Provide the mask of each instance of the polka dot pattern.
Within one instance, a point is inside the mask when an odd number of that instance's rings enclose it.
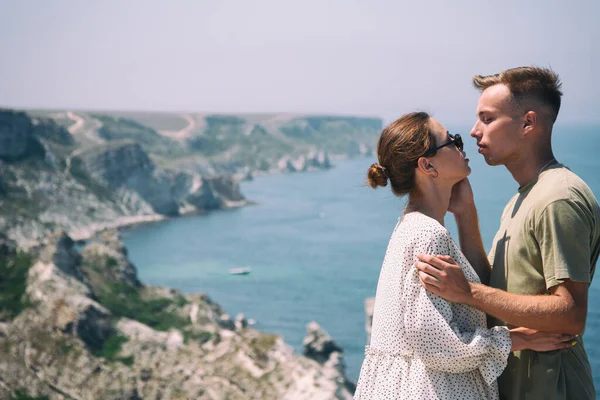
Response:
[[[365,356],[355,394],[355,400],[421,399],[466,400],[498,399],[497,378],[505,368],[511,346],[509,332],[506,327],[486,328],[486,314],[467,305],[450,303],[424,289],[419,281],[415,264],[418,254],[430,254],[449,255],[457,261],[470,281],[480,282],[478,276],[446,229],[435,220],[420,213],[408,213],[399,221],[390,239],[379,278],[374,309],[371,343],[366,347]]]

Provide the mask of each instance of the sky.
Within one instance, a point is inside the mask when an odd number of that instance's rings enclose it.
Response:
[[[600,0],[508,0],[489,2],[480,0],[430,1],[326,0],[152,1],[0,0],[0,106],[22,108],[249,113],[278,112],[373,116],[389,121],[412,110],[427,110],[444,123],[473,122],[478,94],[471,84],[472,75],[496,73],[504,69],[525,65],[549,66],[562,77],[564,97],[559,122],[600,122],[600,23]]]

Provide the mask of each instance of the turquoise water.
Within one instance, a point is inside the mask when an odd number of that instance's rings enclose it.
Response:
[[[350,378],[357,379],[367,338],[365,332],[364,298],[374,296],[379,272],[389,237],[403,207],[403,201],[392,195],[388,188],[373,190],[364,184],[365,173],[373,159],[360,159],[340,162],[332,170],[299,174],[265,176],[242,185],[243,194],[258,204],[245,208],[175,219],[126,231],[122,236],[144,283],[178,288],[185,292],[206,292],[232,315],[241,312],[257,321],[257,329],[283,335],[286,341],[300,351],[308,321],[316,320],[343,347]],[[517,190],[517,185],[503,167],[489,168],[476,152],[474,140],[467,138],[466,148],[473,169],[471,180],[475,192],[484,242],[489,249],[504,205]],[[599,127],[559,128],[555,131],[554,144],[556,157],[586,180],[596,195],[600,196]],[[586,343],[594,371],[596,383],[600,384],[600,309],[594,307],[600,298],[600,282],[592,284],[586,336]],[[254,271],[248,276],[234,276],[227,273],[228,268],[248,266]],[[451,215],[446,224],[456,239],[456,231]],[[468,130],[458,130],[463,136],[468,137]]]

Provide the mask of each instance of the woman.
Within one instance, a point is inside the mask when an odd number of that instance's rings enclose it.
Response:
[[[452,135],[438,122],[423,112],[406,114],[384,129],[378,143],[378,163],[372,165],[368,172],[368,181],[372,187],[385,186],[390,182],[392,191],[399,196],[408,195],[407,206],[391,237],[380,274],[376,296],[370,345],[366,349],[364,359],[354,399],[456,399],[498,399],[496,379],[504,369],[510,352],[527,348],[542,351],[564,348],[573,344],[562,342],[573,339],[568,335],[537,333],[521,328],[510,330],[505,327],[487,328],[485,313],[465,305],[449,303],[425,290],[421,285],[414,265],[418,254],[437,254],[450,256],[459,263],[469,281],[480,282],[477,274],[444,227],[444,218],[449,206],[453,186],[467,177],[471,172],[460,135]]]

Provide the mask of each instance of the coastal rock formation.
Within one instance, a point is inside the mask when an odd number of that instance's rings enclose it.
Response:
[[[26,155],[31,146],[33,137],[32,135],[33,125],[29,117],[24,113],[11,110],[0,109],[0,159],[4,159],[11,160],[18,159]]]
[[[335,342],[324,329],[321,328],[317,322],[313,321],[307,325],[307,335],[303,341],[303,354],[307,357],[319,363],[324,369],[329,376],[337,376],[338,382],[346,388],[349,392],[354,393],[355,389],[355,384],[347,379],[345,379],[345,364],[343,358],[343,351]],[[344,378],[341,381],[339,377]]]
[[[118,232],[112,228],[103,232],[100,236],[100,241],[91,243],[84,248],[81,255],[83,265],[92,266],[103,271],[102,280],[108,282],[116,282],[132,288],[138,288],[142,286],[141,282],[137,279],[137,272],[135,268],[129,261],[127,257],[127,251],[120,239]]]
[[[70,335],[79,339],[83,345],[92,350],[97,350],[101,348],[112,332],[112,316],[108,310],[93,299],[89,287],[82,282],[81,257],[73,250],[73,241],[63,233],[58,233],[44,250],[42,257],[31,267],[27,284],[26,298],[33,304],[35,308],[25,310],[16,320],[13,327],[20,331],[25,330],[46,330],[58,334]]]
[[[346,154],[350,157],[373,157],[373,148],[365,143],[354,141],[350,141],[347,143],[347,147]]]
[[[329,169],[333,167],[327,152],[323,151],[318,152],[312,151],[307,154],[296,157],[285,156],[277,162],[276,167],[277,172],[303,172],[317,170]]]
[[[129,141],[121,141],[119,142],[111,142],[105,145],[96,146],[84,151],[79,152],[72,162],[79,161],[83,162],[84,166],[91,176],[113,190],[127,184],[131,177],[141,174],[150,173],[156,168],[148,156],[137,143]]]
[[[146,202],[151,206],[154,212],[165,215],[177,215],[179,208],[177,203],[171,195],[168,176],[158,171],[148,155],[143,150],[139,144],[129,141],[121,141],[117,142],[110,142],[105,145],[99,145],[85,151],[80,152],[72,160],[72,165],[82,164],[86,172],[99,183],[114,191],[122,188],[135,192]]]
[[[243,206],[246,202],[239,189],[238,181],[229,173],[205,176],[188,170],[159,168],[140,144],[129,140],[118,140],[99,143],[89,140],[89,145],[82,147],[74,141],[68,130],[50,118],[31,117],[26,113],[0,109],[0,219],[8,235],[25,248],[38,246],[53,230],[62,229],[77,240],[88,238],[96,232],[129,224],[157,220],[182,213]]]
[[[67,275],[72,276],[78,279],[82,278],[80,267],[81,261],[81,256],[74,248],[74,241],[63,231],[58,231],[48,237],[46,246],[41,252],[39,259],[43,264],[53,264]]]
[[[122,189],[135,192],[141,200],[149,204],[154,212],[164,215],[178,215],[182,209],[182,205],[188,204],[199,210],[210,210],[233,207],[245,204],[245,199],[239,189],[239,183],[230,175],[222,175],[205,177],[193,172],[166,170],[161,170],[157,168],[138,143],[124,141],[94,148],[76,155],[90,175],[100,183],[115,191]]]
[[[188,198],[193,197],[195,206],[199,208],[207,209],[222,208],[226,208],[244,201],[244,197],[240,191],[238,182],[230,176],[222,175],[223,176],[218,176],[203,178],[200,189],[195,193],[191,193]],[[203,202],[198,203],[198,199],[203,200]]]
[[[72,136],[66,128],[58,124],[52,118],[42,118],[38,117],[36,118],[32,118],[32,122],[33,128],[32,135],[37,138],[45,139],[63,146],[71,146],[75,144],[75,142]]]
[[[285,114],[237,116],[229,115],[187,115],[171,130],[163,128],[182,116],[163,114],[99,115],[82,112],[24,112],[0,109],[0,215],[9,235],[25,247],[38,246],[49,233],[58,228],[63,229],[77,240],[86,238],[103,229],[156,220],[185,213],[243,206],[247,203],[239,189],[239,181],[252,179],[257,174],[307,171],[331,168],[330,154],[340,157],[368,154],[382,123],[376,118],[289,115]]]
[[[203,399],[352,399],[353,384],[344,375],[340,348],[315,324],[310,325],[307,347],[319,361],[298,355],[278,336],[262,333],[247,325],[244,316],[237,316],[235,324],[218,305],[202,294],[184,295],[173,289],[146,286],[140,283],[134,267],[126,258],[127,251],[114,232],[109,232],[97,243],[88,245],[79,257],[68,235],[56,233],[23,278],[26,282],[22,310],[0,324],[0,398],[23,396],[46,396],[50,399],[135,398],[171,399],[178,398]],[[0,237],[0,253],[10,255],[17,254],[9,241]],[[0,309],[7,305],[0,300]]]
[[[336,344],[326,331],[321,328],[317,322],[313,321],[307,325],[307,335],[303,342],[303,354],[308,357],[322,364],[328,361],[334,352],[341,353],[342,349]]]
[[[321,151],[319,152],[312,152],[308,154],[307,159],[307,163],[309,168],[325,169],[329,169],[333,167],[333,166],[326,151]]]

